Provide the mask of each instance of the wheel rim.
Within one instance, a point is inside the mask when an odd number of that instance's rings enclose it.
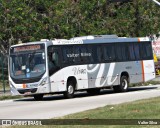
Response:
[[[128,85],[128,83],[126,79],[124,79],[122,83],[122,87],[125,89],[127,89]]]
[[[74,90],[73,86],[71,85],[69,85],[68,88],[68,92],[69,94],[73,94]]]

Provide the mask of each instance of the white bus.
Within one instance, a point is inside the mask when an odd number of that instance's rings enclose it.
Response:
[[[44,94],[48,94],[63,93],[65,97],[70,98],[74,97],[74,91],[85,90],[89,93],[94,94],[99,93],[101,89],[107,88],[109,87],[113,88],[115,92],[124,92],[128,90],[129,83],[145,82],[155,78],[154,62],[153,58],[151,41],[147,37],[141,38],[124,38],[118,37],[114,35],[99,35],[97,36],[93,36],[77,37],[67,40],[63,39],[47,40],[43,40],[36,42],[32,42],[15,45],[10,47],[9,61],[9,81],[11,89],[11,93],[14,95],[29,95],[33,96],[37,100],[41,100]]]

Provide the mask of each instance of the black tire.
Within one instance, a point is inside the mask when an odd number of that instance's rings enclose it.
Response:
[[[100,94],[100,89],[98,88],[96,89],[89,89],[88,88],[87,93],[91,95],[96,95]]]
[[[75,86],[72,81],[69,81],[67,84],[67,90],[68,91],[64,92],[64,97],[70,99],[68,98],[73,98],[74,97],[75,87]]]
[[[41,101],[43,98],[43,94],[35,94],[37,95],[33,95],[34,99],[37,101]]]
[[[128,88],[129,85],[128,78],[127,76],[122,76],[120,80],[120,84],[121,85],[113,86],[114,92],[125,92],[129,89]]]

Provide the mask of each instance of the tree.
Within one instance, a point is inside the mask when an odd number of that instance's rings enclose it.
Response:
[[[0,33],[0,40],[1,44],[0,49],[2,53],[6,53],[9,46],[17,43],[20,38],[24,42],[40,40],[42,38],[46,38],[50,39],[57,38],[70,38],[76,36],[92,35],[103,34],[116,34],[119,36],[145,36],[151,34],[160,32],[160,20],[159,16],[160,16],[159,6],[150,1],[146,0],[128,0],[130,1],[122,0],[124,1],[115,0],[112,3],[111,0],[94,0],[90,1],[86,0],[49,0],[46,1],[42,0],[35,0],[37,1],[29,0],[0,0],[0,22],[1,26]]]

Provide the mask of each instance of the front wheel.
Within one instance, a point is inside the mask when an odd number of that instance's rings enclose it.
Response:
[[[128,89],[129,82],[128,81],[128,77],[124,76],[122,76],[120,80],[120,85],[114,86],[113,87],[114,91],[117,92],[126,92]]]
[[[75,86],[72,81],[69,81],[67,84],[67,90],[64,94],[64,97],[67,98],[73,98],[74,97],[75,87]]]

